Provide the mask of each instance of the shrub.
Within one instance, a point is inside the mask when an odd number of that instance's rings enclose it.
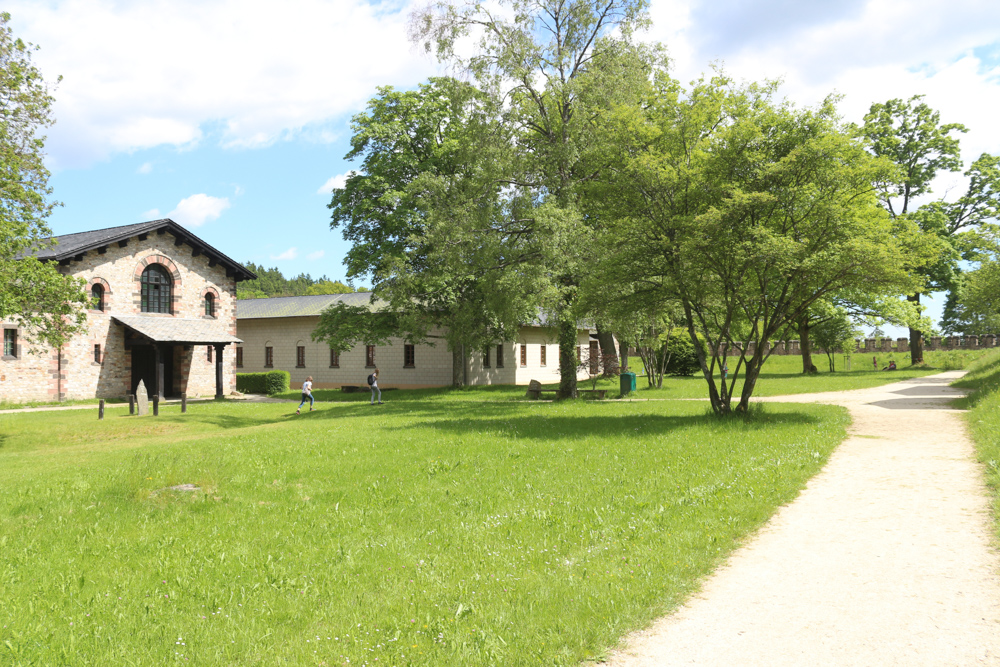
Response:
[[[660,351],[660,355],[670,355],[665,368],[666,373],[672,375],[688,376],[694,374],[699,368],[697,353],[688,333],[684,331],[674,331],[667,339]],[[704,352],[705,349],[704,340],[699,335],[698,342]]]
[[[263,373],[237,373],[236,389],[243,393],[252,393],[273,395],[288,391],[290,386],[290,372],[277,370]]]

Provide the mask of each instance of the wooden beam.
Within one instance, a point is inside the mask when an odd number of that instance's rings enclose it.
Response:
[[[73,257],[74,261],[82,261],[84,256],[85,255],[81,253]]]
[[[232,277],[234,274],[234,270],[230,268],[227,268],[226,271],[226,277]]]
[[[167,228],[165,227],[161,227],[156,230],[157,235],[161,236],[165,234],[167,230]]]
[[[123,248],[127,247],[128,243],[128,239],[125,239],[118,242],[118,247]]]
[[[138,240],[141,241],[145,241],[148,237],[148,233],[140,233],[138,236]]]
[[[202,249],[194,246],[192,248],[192,257],[196,257],[202,254]]]
[[[183,236],[179,235],[175,238],[175,243],[174,241],[175,246],[180,246],[185,243],[185,239]]]
[[[99,254],[106,254],[108,248],[107,244],[99,247],[98,246],[97,250]]]
[[[216,266],[217,262],[217,258],[212,257],[210,258],[209,259],[209,266],[212,267]]]

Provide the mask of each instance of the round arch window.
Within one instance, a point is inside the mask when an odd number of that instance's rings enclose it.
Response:
[[[100,284],[94,284],[91,288],[91,307],[95,310],[104,312],[105,308],[105,292],[103,286]]]
[[[205,295],[204,306],[204,314],[209,317],[215,317],[215,298],[212,293],[208,293]]]
[[[158,264],[152,264],[145,269],[141,276],[141,311],[152,313],[171,313],[171,302],[172,278],[166,268]]]

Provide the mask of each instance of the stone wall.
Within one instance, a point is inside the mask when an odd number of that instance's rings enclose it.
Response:
[[[100,283],[106,292],[104,310],[87,310],[86,330],[72,339],[59,351],[48,348],[33,348],[25,342],[23,332],[19,331],[20,351],[16,358],[0,358],[0,400],[15,402],[23,401],[123,397],[129,393],[131,378],[131,352],[124,347],[124,327],[111,321],[111,315],[142,315],[148,317],[203,318],[217,320],[220,332],[236,336],[235,301],[235,279],[226,275],[226,269],[202,255],[194,256],[191,246],[175,244],[174,235],[151,232],[142,240],[133,236],[123,248],[117,243],[110,244],[104,252],[93,250],[62,268],[63,272],[85,280],[88,294],[95,283]],[[207,358],[206,345],[185,349],[181,346],[174,346],[174,393],[186,392],[190,396],[215,395],[215,367]],[[173,276],[172,314],[141,313],[139,280],[143,269],[151,263],[161,263]],[[224,351],[223,377],[227,394],[235,389],[234,347],[228,345]],[[208,291],[216,297],[216,317],[210,318],[204,314],[204,296]],[[100,361],[95,361],[95,348],[100,344]],[[16,327],[6,321],[3,328]]]
[[[1000,339],[997,335],[990,334],[985,336],[947,337],[929,337],[924,339],[924,351],[969,350],[991,349],[998,346]],[[894,340],[890,338],[878,338],[856,339],[853,352],[873,354],[900,353],[909,353],[910,349],[908,338],[902,337]],[[768,348],[773,348],[772,354],[779,355],[799,355],[801,352],[798,339],[768,344]],[[813,354],[825,354],[823,348],[813,347]],[[753,353],[755,345],[751,342],[748,352]]]

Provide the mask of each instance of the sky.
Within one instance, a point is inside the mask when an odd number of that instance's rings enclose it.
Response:
[[[288,0],[278,3],[253,0],[7,0],[13,34],[40,47],[33,60],[54,85],[56,125],[47,132],[46,153],[55,198],[63,203],[47,221],[56,235],[170,217],[237,261],[277,267],[288,277],[304,273],[345,281],[343,258],[349,245],[329,225],[329,191],[356,165],[343,159],[350,147],[351,119],[383,85],[406,89],[447,70],[407,40],[407,17],[426,0],[368,3],[357,0]],[[961,122],[970,128],[961,141],[966,165],[983,152],[1000,153],[1000,2],[973,0],[761,0],[651,0],[652,28],[641,38],[665,44],[677,78],[688,82],[717,63],[738,80],[782,79],[782,93],[798,105],[814,105],[833,92],[843,96],[839,109],[847,120],[860,121],[872,103],[922,94],[945,122]],[[957,196],[964,186],[961,178],[947,177],[935,183],[936,195]],[[943,298],[932,299],[928,314],[938,319]],[[907,334],[887,327],[890,336]]]

